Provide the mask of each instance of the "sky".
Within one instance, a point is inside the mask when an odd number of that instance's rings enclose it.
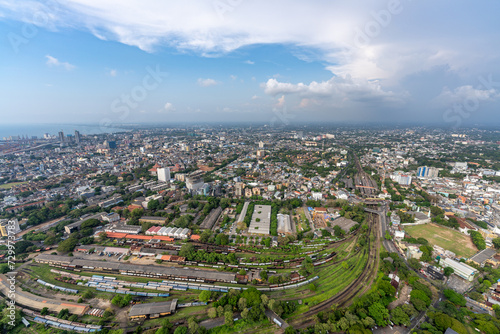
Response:
[[[394,0],[385,1],[209,0],[174,1],[170,0],[64,0],[0,0],[0,114],[3,124],[48,123],[97,123],[103,126],[139,123],[166,124],[174,122],[254,122],[276,125],[312,122],[432,123],[454,128],[477,124],[498,125],[500,106],[500,2],[492,0],[479,1],[451,0],[436,1]]]

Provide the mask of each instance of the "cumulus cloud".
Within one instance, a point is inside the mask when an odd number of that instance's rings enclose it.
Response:
[[[433,103],[438,106],[444,106],[444,107],[457,104],[475,104],[480,101],[492,101],[496,100],[500,98],[500,93],[494,89],[489,89],[475,88],[470,85],[464,85],[451,90],[446,86],[441,93],[433,101]]]
[[[61,67],[68,71],[69,71],[75,68],[75,66],[67,62],[62,62],[60,61],[56,58],[52,56],[48,55],[45,56],[47,60],[46,63],[49,67]]]
[[[481,55],[473,55],[469,50],[484,50],[484,54],[496,54],[497,47],[486,38],[477,39],[479,27],[492,25],[490,29],[485,27],[483,37],[495,30],[496,18],[490,4],[479,4],[473,9],[466,3],[450,2],[458,13],[463,13],[472,29],[463,30],[464,23],[459,16],[450,16],[448,5],[436,6],[430,3],[400,2],[396,11],[390,8],[390,2],[374,1],[370,2],[350,1],[309,2],[298,0],[282,0],[274,1],[256,0],[249,2],[222,2],[225,8],[223,17],[212,1],[193,0],[192,6],[186,6],[182,2],[150,0],[144,1],[132,0],[114,1],[88,0],[67,0],[55,6],[42,0],[3,0],[2,4],[4,17],[47,26],[75,28],[88,31],[103,40],[115,40],[150,52],[161,46],[165,45],[184,50],[193,50],[205,55],[213,55],[227,52],[249,45],[278,43],[296,46],[302,51],[295,52],[299,58],[316,59],[329,62],[331,70],[340,75],[350,74],[356,77],[377,78],[390,78],[410,71],[419,71],[429,63],[446,64],[452,68],[459,69],[469,65],[479,66],[477,60]],[[45,14],[43,22],[35,22],[33,10]],[[428,14],[431,9],[435,13],[433,21],[429,19]],[[421,22],[426,22],[426,29],[422,29]],[[475,15],[470,11],[478,12],[486,15]],[[455,37],[460,30],[460,40]],[[252,60],[247,60],[246,64],[253,64]],[[315,52],[305,52],[306,48]],[[423,58],[423,54],[432,56]]]
[[[281,108],[285,106],[285,97],[283,94],[278,100],[275,106],[277,108]]]
[[[295,84],[286,82],[281,82],[273,78],[260,85],[266,94],[273,96],[285,94],[297,95],[303,98],[322,98],[338,100],[338,101],[347,100],[355,102],[370,102],[374,101],[387,102],[400,102],[406,95],[406,93],[395,94],[393,91],[385,91],[378,81],[355,80],[348,76],[348,78],[334,77],[326,81],[319,82],[313,81],[309,84],[299,83]],[[302,107],[309,101],[303,100]]]
[[[172,103],[168,102],[164,105],[164,106],[163,110],[168,112],[175,111],[175,108]]]
[[[210,78],[205,79],[199,78],[197,81],[198,85],[202,87],[207,87],[216,85],[219,83],[215,80]]]

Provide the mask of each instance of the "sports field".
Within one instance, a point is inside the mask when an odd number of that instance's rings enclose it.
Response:
[[[13,187],[14,186],[22,184],[26,184],[28,182],[11,182],[13,183],[2,184],[0,185],[0,189],[9,189]]]
[[[435,224],[423,224],[425,225],[405,226],[404,228],[406,233],[415,238],[421,237],[427,239],[430,244],[439,246],[445,249],[453,252],[458,256],[469,258],[474,255],[478,251],[472,242],[470,236],[461,233]]]

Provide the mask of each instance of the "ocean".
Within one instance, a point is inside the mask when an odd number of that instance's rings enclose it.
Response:
[[[110,133],[123,131],[127,131],[127,129],[116,128],[112,127],[100,127],[99,124],[86,124],[88,125],[80,124],[28,124],[24,125],[20,124],[5,125],[0,125],[0,141],[11,136],[29,137],[36,136],[40,139],[46,133],[57,136],[59,131],[63,131],[65,136],[69,134],[74,136],[75,130],[79,131],[82,135]]]

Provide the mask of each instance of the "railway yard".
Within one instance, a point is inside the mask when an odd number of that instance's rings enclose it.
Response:
[[[314,315],[335,305],[346,305],[354,297],[369,288],[373,274],[377,267],[378,221],[376,214],[367,214],[367,230],[357,230],[347,234],[342,239],[335,238],[319,239],[314,242],[295,246],[293,255],[287,249],[257,250],[246,247],[211,245],[192,241],[194,248],[224,254],[236,254],[238,264],[219,262],[212,264],[201,261],[184,261],[180,263],[156,264],[150,265],[128,264],[113,257],[97,260],[90,254],[78,253],[71,257],[44,253],[35,257],[33,262],[23,265],[18,276],[18,306],[30,311],[28,318],[32,321],[56,328],[71,329],[78,332],[92,332],[100,329],[83,327],[79,324],[58,323],[39,314],[45,308],[54,315],[66,308],[72,314],[85,317],[89,326],[96,326],[106,306],[110,307],[109,299],[116,295],[130,295],[135,302],[144,303],[175,299],[183,306],[182,313],[191,308],[186,306],[201,306],[197,295],[204,290],[217,293],[226,293],[231,289],[243,291],[253,286],[258,290],[280,300],[304,302],[288,320],[297,328],[303,328],[313,324]],[[249,277],[257,277],[262,270],[275,277],[288,275],[292,278],[287,282],[269,283],[250,280]],[[92,307],[89,303],[74,302],[75,298],[83,295],[90,290],[95,298],[105,300],[100,307]],[[314,271],[304,275],[299,274],[299,270],[306,259],[311,259]],[[128,329],[132,324],[124,314],[117,326]],[[7,277],[0,275],[0,287],[3,294],[7,293]],[[178,252],[179,246],[166,244],[162,248]],[[316,292],[311,291],[311,285],[319,287]],[[368,241],[361,246],[361,237]],[[117,309],[118,315],[126,310]],[[145,324],[155,321],[146,319]]]

